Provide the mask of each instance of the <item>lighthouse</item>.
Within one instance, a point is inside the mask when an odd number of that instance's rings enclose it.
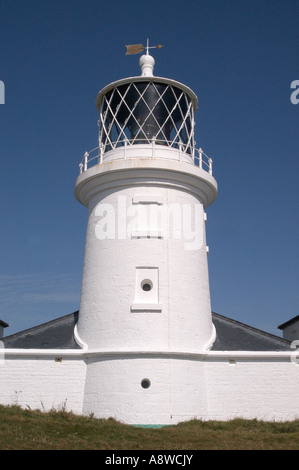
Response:
[[[204,364],[195,362],[196,355],[203,354],[211,348],[216,338],[216,332],[212,320],[208,266],[208,250],[206,238],[207,208],[217,198],[217,183],[212,173],[212,162],[195,143],[194,129],[195,123],[194,117],[198,104],[197,96],[189,87],[172,79],[154,76],[155,61],[147,46],[127,46],[128,52],[143,52],[139,59],[140,75],[118,80],[105,86],[97,95],[96,104],[99,114],[99,146],[92,151],[85,153],[75,185],[75,196],[87,209],[87,224],[79,317],[74,336],[79,346],[85,350],[86,370],[83,411],[102,418],[111,417],[130,424],[152,425],[177,423],[181,416],[203,416],[207,409]]]
[[[87,209],[87,223],[80,303],[79,311],[0,339],[4,346],[0,371],[1,392],[0,403],[6,405],[17,404],[25,408],[48,410],[66,408],[74,413],[104,419],[111,418],[130,425],[154,426],[175,424],[193,419],[222,421],[238,418],[272,421],[291,421],[298,418],[298,390],[299,378],[298,355],[293,347],[296,341],[296,317],[279,326],[293,325],[289,338],[282,338],[211,311],[208,265],[208,249],[206,237],[207,209],[217,198],[217,183],[213,175],[212,161],[195,142],[195,115],[198,103],[195,93],[187,86],[174,80],[154,75],[155,59],[149,52],[157,47],[138,45],[127,46],[127,53],[139,54],[140,74],[108,84],[97,95],[99,134],[97,147],[83,155],[75,185],[75,197]]]

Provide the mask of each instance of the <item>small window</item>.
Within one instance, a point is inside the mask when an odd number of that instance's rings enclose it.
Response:
[[[141,282],[141,284],[142,290],[147,292],[149,291],[153,288],[153,284],[151,280],[147,279],[146,279]]]
[[[142,388],[146,389],[149,388],[151,384],[149,379],[143,379],[141,382],[141,384]]]

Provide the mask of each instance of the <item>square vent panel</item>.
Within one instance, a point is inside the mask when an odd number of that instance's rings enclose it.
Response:
[[[131,311],[161,311],[162,309],[159,303],[159,267],[136,267],[135,293],[135,297],[133,305],[131,307]]]

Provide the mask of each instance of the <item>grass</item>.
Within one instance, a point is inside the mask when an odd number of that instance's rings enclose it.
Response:
[[[112,419],[103,420],[92,417],[82,417],[63,411],[53,411],[46,413],[40,411],[24,410],[17,406],[0,406],[0,450],[299,450],[299,420],[285,423],[237,419],[226,422],[192,420],[178,425],[152,429],[131,426],[120,423]]]

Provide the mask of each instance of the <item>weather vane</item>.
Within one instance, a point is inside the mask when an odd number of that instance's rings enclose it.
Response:
[[[148,56],[149,52],[149,49],[153,48],[157,48],[159,49],[163,47],[162,45],[150,46],[149,45],[149,39],[147,39],[147,44],[148,45],[144,46],[141,44],[126,45],[125,47],[127,48],[126,55],[138,54],[143,52],[146,48],[146,53]]]

